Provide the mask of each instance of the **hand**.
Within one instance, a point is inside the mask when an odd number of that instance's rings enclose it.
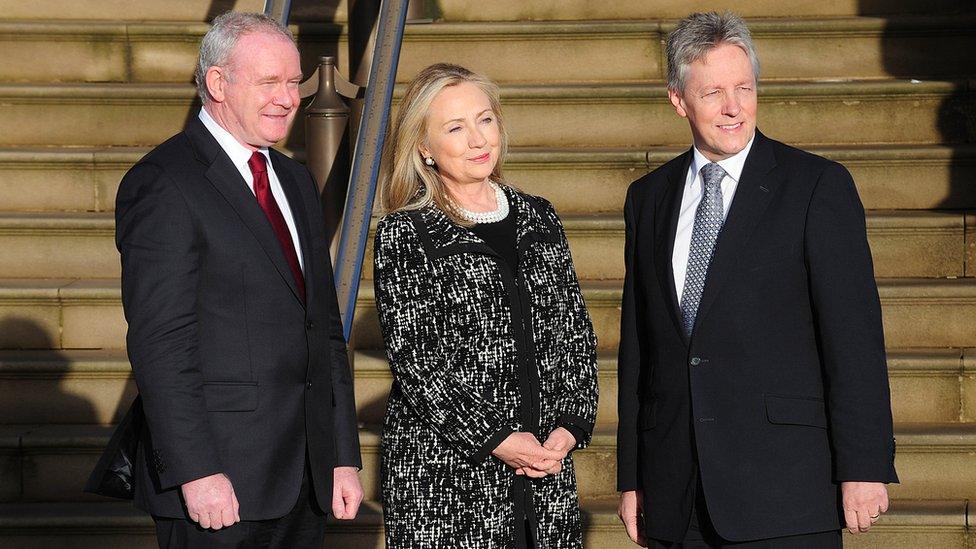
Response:
[[[842,496],[842,505],[848,530],[853,534],[866,533],[880,517],[884,513],[888,510],[889,502],[886,485],[879,482],[842,482],[841,486]]]
[[[562,467],[561,462],[575,446],[577,441],[574,435],[569,431],[562,427],[558,427],[552,431],[547,439],[543,444],[544,448],[562,453],[562,456],[555,464],[552,468],[542,471],[547,474],[556,474],[560,472]],[[523,474],[535,478],[540,478],[534,474],[540,472],[529,468],[522,468],[517,470],[516,474]]]
[[[359,478],[357,467],[334,467],[334,476],[332,506],[332,514],[336,519],[349,520],[356,518],[361,503],[364,497],[364,493]]]
[[[558,427],[552,431],[547,439],[543,444],[544,448],[562,453],[564,459],[569,452],[575,447],[577,442],[575,436],[568,430],[562,427]]]
[[[181,487],[189,518],[203,528],[217,530],[240,522],[239,505],[230,479],[224,473],[219,473],[185,483]]]
[[[642,547],[648,546],[643,534],[643,492],[638,490],[636,491],[626,491],[621,493],[618,509],[618,516],[624,525],[628,535],[633,542]]]
[[[525,432],[519,432],[511,434],[493,450],[492,454],[516,470],[516,474],[525,475],[534,478],[540,478],[550,474],[558,473],[561,469],[561,461],[565,455],[557,451],[544,448],[538,441],[533,434]]]

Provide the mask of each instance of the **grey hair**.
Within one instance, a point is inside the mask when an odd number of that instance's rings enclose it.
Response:
[[[231,11],[218,16],[214,19],[211,27],[201,41],[199,56],[194,78],[198,95],[204,104],[209,103],[212,99],[207,88],[206,79],[207,71],[214,66],[226,67],[233,51],[239,40],[246,34],[259,33],[276,34],[294,43],[295,39],[291,31],[276,20],[264,14],[236,12]]]
[[[749,29],[741,18],[730,11],[720,14],[716,12],[694,13],[679,22],[677,26],[668,36],[666,51],[668,68],[668,90],[683,92],[686,84],[688,67],[695,62],[703,59],[713,49],[724,44],[734,45],[742,49],[748,57],[752,65],[755,78],[758,84],[760,72],[760,65]]]

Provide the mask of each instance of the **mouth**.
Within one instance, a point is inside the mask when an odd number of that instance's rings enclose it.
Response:
[[[480,164],[488,161],[490,157],[490,153],[485,153],[479,156],[469,159],[472,162]]]
[[[742,121],[734,124],[718,125],[718,128],[726,132],[733,132],[739,130],[743,125]]]

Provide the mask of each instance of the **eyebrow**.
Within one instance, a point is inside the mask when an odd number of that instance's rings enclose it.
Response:
[[[463,122],[465,118],[454,118],[443,123],[442,126],[447,125],[454,122]],[[493,110],[492,108],[488,108],[478,113],[477,117],[479,117],[485,113],[488,112],[492,112]]]

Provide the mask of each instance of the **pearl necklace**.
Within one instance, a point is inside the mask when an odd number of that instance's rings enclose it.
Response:
[[[495,210],[484,212],[474,212],[461,207],[451,200],[450,203],[452,209],[461,217],[468,221],[478,224],[498,222],[506,218],[509,213],[509,203],[505,194],[498,184],[489,180],[489,184],[495,192],[496,202],[497,206]]]

